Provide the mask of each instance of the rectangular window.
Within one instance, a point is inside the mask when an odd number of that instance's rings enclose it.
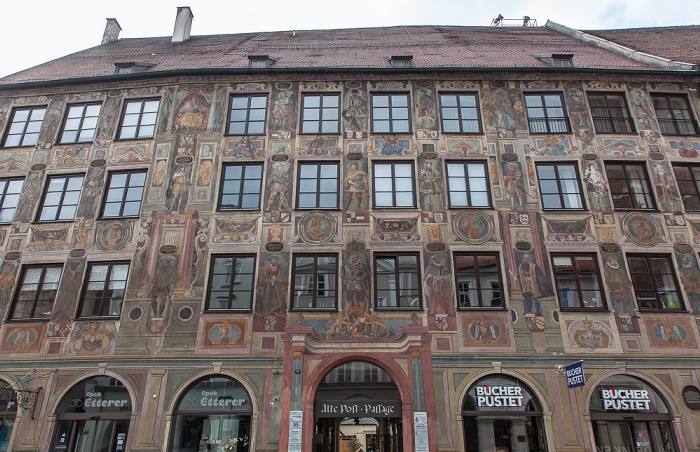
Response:
[[[257,95],[241,95],[231,96],[230,100],[229,119],[227,127],[227,135],[265,135],[267,104],[268,98],[267,94],[259,94]]]
[[[491,207],[486,162],[470,161],[448,161],[446,165],[449,203],[451,208],[476,207]]]
[[[530,132],[534,134],[544,133],[548,134],[557,133],[570,133],[570,127],[569,120],[565,112],[563,98],[561,94],[551,93],[542,93],[540,94],[525,94],[525,100]]]
[[[651,95],[655,112],[658,120],[661,133],[665,135],[699,135],[698,127],[687,99],[686,95],[660,94],[655,93]]]
[[[7,179],[0,179],[0,223],[10,223],[13,219],[21,191],[23,186],[24,180],[23,178],[9,178]]]
[[[244,164],[227,164],[223,166],[222,184],[219,202],[219,210],[236,209],[259,209],[262,187],[262,183],[263,163],[246,163]]]
[[[404,56],[393,56],[389,59],[393,68],[409,68],[413,66],[412,61],[414,56],[410,55]]]
[[[558,55],[553,55],[552,58],[552,62],[554,67],[573,67],[572,58],[568,56]]]
[[[419,265],[419,253],[390,254],[377,254],[374,259],[375,277],[376,309],[421,309],[422,307]]]
[[[88,103],[84,104],[76,104],[68,106],[64,122],[59,141],[60,144],[84,143],[93,141],[101,108],[101,103]]]
[[[38,106],[36,107],[14,108],[3,142],[3,147],[11,147],[34,146],[37,142],[41,126],[47,110],[45,106]]]
[[[588,255],[580,253],[574,254],[551,254],[558,299],[561,308],[590,309],[605,309],[605,303],[596,255]]]
[[[125,101],[125,103],[120,125],[118,139],[122,140],[131,139],[146,139],[154,137],[155,127],[159,107],[160,99],[134,99]]]
[[[48,319],[51,314],[59,283],[62,271],[62,264],[53,264],[51,265],[28,266],[23,269],[19,286],[16,292],[10,316],[9,319]]]
[[[374,208],[399,207],[416,208],[414,184],[414,173],[413,164],[408,162],[402,162],[380,163],[375,162],[373,165]]]
[[[631,254],[627,256],[628,266],[637,302],[640,310],[649,309],[683,310],[683,304],[670,257],[666,255],[656,255],[652,254],[642,255]]]
[[[76,212],[84,177],[83,175],[74,175],[70,176],[53,176],[49,177],[40,209],[37,221],[62,221],[73,220]]]
[[[302,124],[301,129],[301,134],[338,134],[340,131],[339,121],[340,115],[340,98],[339,94],[304,94],[302,98],[301,120]]]
[[[116,263],[91,263],[89,266],[87,279],[85,285],[79,313],[79,317],[116,317],[120,316],[123,301],[125,293],[129,268],[129,262],[118,262]]]
[[[542,203],[544,209],[583,209],[583,198],[579,180],[577,167],[576,163],[565,163],[561,162],[548,164],[540,163],[536,165]]]
[[[443,133],[471,133],[478,134],[482,133],[482,128],[480,120],[478,97],[478,93],[457,93],[451,94],[441,93],[440,98],[441,117]]]
[[[248,311],[252,310],[254,288],[255,260],[255,255],[213,255],[212,260],[206,311],[229,310]]]
[[[337,309],[337,256],[329,254],[320,254],[316,255],[295,255],[293,267],[294,283],[294,289],[292,301],[292,309],[325,309],[332,310]]]
[[[503,308],[504,295],[503,295],[499,257],[497,253],[455,253],[454,258],[458,308],[462,309],[473,308]]]
[[[682,164],[675,164],[674,162],[673,167],[674,173],[683,202],[686,211],[700,211],[700,166],[696,165]]]
[[[337,209],[339,204],[339,163],[299,163],[298,178],[297,207],[301,209]]]
[[[635,127],[624,94],[620,93],[591,93],[590,91],[587,95],[596,133],[603,134],[631,134],[635,133]]]
[[[615,209],[638,209],[653,210],[656,208],[645,167],[643,163],[615,163],[607,162],[605,165],[609,185]]]
[[[139,215],[146,178],[146,170],[142,171],[116,172],[110,173],[107,192],[102,211],[102,217],[134,217]]]
[[[372,133],[411,133],[410,119],[409,94],[372,94],[371,100],[372,104]]]

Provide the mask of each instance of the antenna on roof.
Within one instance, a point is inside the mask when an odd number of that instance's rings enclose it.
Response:
[[[527,16],[523,16],[523,27],[527,27],[530,21],[530,17],[526,15]]]
[[[537,19],[531,19],[530,16],[523,16],[522,19],[508,19],[504,18],[500,13],[494,20],[493,18],[491,25],[494,26],[512,26],[533,27],[537,27]]]
[[[502,20],[505,18],[500,14],[498,14],[498,16],[494,19],[492,21],[492,26],[498,26],[502,24]]]

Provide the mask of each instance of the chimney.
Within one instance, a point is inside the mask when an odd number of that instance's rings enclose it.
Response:
[[[190,39],[190,32],[193,16],[190,7],[178,7],[173,34],[171,41],[173,43],[178,43],[186,41]]]
[[[115,18],[106,18],[107,22],[105,28],[104,33],[101,44],[109,43],[110,42],[117,41],[121,30],[120,26]]]

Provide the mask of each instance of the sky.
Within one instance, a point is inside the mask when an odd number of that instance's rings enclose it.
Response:
[[[51,0],[12,0],[4,2],[0,10],[3,19],[0,36],[0,77],[100,44],[107,18],[116,18],[122,29],[120,38],[171,36],[178,6],[190,6],[193,12],[192,35],[229,34],[244,32],[371,27],[402,25],[444,25],[489,26],[498,13],[507,19],[521,19],[525,14],[542,26],[549,20],[578,29],[601,29],[687,25],[700,24],[700,9],[694,0],[589,0],[585,1],[559,0],[359,0],[338,3],[327,0],[234,0],[224,1],[202,0],[122,0],[112,1],[78,0],[61,1]]]

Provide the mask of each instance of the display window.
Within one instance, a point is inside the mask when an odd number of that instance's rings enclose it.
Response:
[[[57,417],[57,426],[51,450],[57,452],[118,452],[125,451],[132,409],[132,400],[128,391],[120,381],[115,378],[107,376],[97,376],[82,381],[73,387],[64,397],[59,406]]]
[[[527,452],[536,451],[546,451],[545,433],[541,407],[529,389],[518,380],[501,375],[482,378],[470,388],[464,401],[462,413],[463,418],[465,451]]]
[[[590,413],[597,452],[673,452],[678,450],[672,431],[671,422],[672,418],[662,397],[650,386],[642,380],[624,375],[618,375],[607,378],[595,388],[590,403]]]
[[[10,442],[13,429],[15,424],[15,420],[17,413],[17,401],[16,392],[5,382],[0,380],[0,452],[5,452],[9,451]]]
[[[178,403],[174,418],[174,425],[171,452],[247,452],[250,448],[250,441],[252,406],[250,396],[244,387],[237,381],[228,377],[218,376],[201,379],[188,389]]]

